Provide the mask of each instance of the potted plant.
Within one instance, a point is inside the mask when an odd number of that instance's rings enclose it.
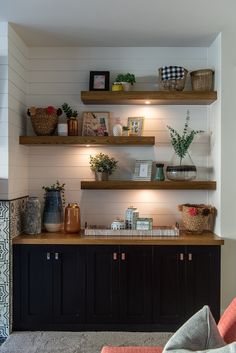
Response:
[[[61,230],[62,229],[63,221],[63,206],[65,202],[64,194],[65,188],[65,184],[60,184],[60,183],[57,179],[57,182],[49,186],[43,186],[42,188],[45,192],[45,201],[43,213],[43,224],[45,228],[48,232],[57,232]]]
[[[167,178],[171,180],[192,180],[196,178],[197,171],[195,166],[192,160],[188,150],[196,134],[205,132],[201,130],[194,130],[188,131],[189,122],[190,118],[189,112],[188,110],[184,127],[182,134],[178,133],[173,127],[167,126],[170,132],[171,143],[174,149],[175,153],[170,166],[167,166],[166,170],[167,174]]]
[[[136,82],[135,75],[130,73],[125,73],[127,74],[118,74],[116,78],[115,82],[119,82],[122,83],[123,89],[125,91],[130,91],[132,85]]]
[[[122,136],[129,136],[129,132],[130,130],[129,126],[123,126],[122,129]]]
[[[108,157],[110,156],[102,153],[100,153],[94,156],[90,156],[90,167],[93,172],[95,172],[95,180],[100,180],[98,181],[104,180],[108,180],[108,176],[112,174],[115,170],[117,167],[118,160],[117,162],[113,157]]]
[[[65,102],[62,106],[62,109],[63,111],[66,115],[68,127],[68,135],[71,136],[77,136],[78,134],[78,123],[77,119],[78,113],[75,109],[74,112],[71,107],[66,103]]]

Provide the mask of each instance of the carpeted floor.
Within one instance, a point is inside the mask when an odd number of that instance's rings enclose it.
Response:
[[[130,345],[148,345],[150,346],[159,345],[163,346],[167,341],[171,335],[171,333],[141,332],[53,332],[37,331],[35,332],[15,332],[10,335],[0,348],[0,353],[99,353],[103,345],[117,345],[121,346]]]

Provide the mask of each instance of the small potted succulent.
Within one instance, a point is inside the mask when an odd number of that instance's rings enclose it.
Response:
[[[78,113],[75,109],[74,112],[71,107],[66,103],[65,102],[62,106],[62,109],[65,114],[67,119],[68,129],[68,135],[71,136],[78,136],[78,123],[77,119]]]
[[[90,167],[93,172],[95,172],[95,180],[99,181],[104,180],[108,180],[108,176],[112,174],[115,170],[117,166],[118,161],[108,155],[101,153],[100,153],[94,156],[90,156]]]
[[[119,82],[122,83],[123,89],[125,91],[130,91],[131,87],[136,82],[135,75],[130,73],[125,73],[127,74],[118,74],[115,80],[115,83]]]
[[[171,143],[174,149],[174,154],[171,165],[167,166],[166,171],[168,179],[173,180],[192,180],[196,178],[197,171],[196,167],[193,162],[189,153],[189,148],[196,134],[205,132],[201,130],[188,130],[190,118],[189,112],[188,110],[184,127],[182,134],[178,133],[173,127],[167,126],[170,132]]]
[[[129,126],[123,126],[122,129],[122,136],[129,136],[129,132],[130,130]]]

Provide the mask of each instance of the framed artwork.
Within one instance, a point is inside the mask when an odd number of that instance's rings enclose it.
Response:
[[[109,136],[109,123],[110,113],[108,112],[84,112],[83,115],[82,136]]]
[[[92,91],[109,91],[109,80],[110,72],[108,71],[90,71],[90,79],[89,90]]]
[[[142,136],[143,129],[143,125],[144,119],[143,117],[128,117],[128,125],[130,133],[129,135],[132,136]]]
[[[133,178],[133,180],[139,181],[140,180],[147,181],[151,181],[152,173],[152,165],[153,161],[151,160],[136,160],[135,164],[135,168]]]

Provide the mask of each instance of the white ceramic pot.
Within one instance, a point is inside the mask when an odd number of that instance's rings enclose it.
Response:
[[[130,91],[131,89],[131,84],[128,82],[121,82],[123,87],[123,90],[126,91]]]
[[[58,130],[58,136],[68,136],[68,124],[66,123],[58,123],[58,128],[57,126]]]

